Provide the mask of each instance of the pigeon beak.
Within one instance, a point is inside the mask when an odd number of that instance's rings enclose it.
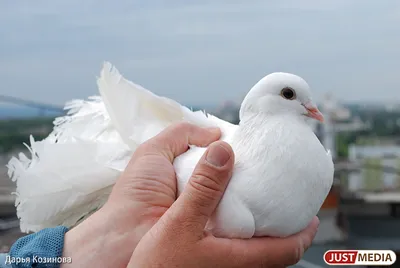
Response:
[[[322,114],[319,110],[312,102],[309,102],[302,105],[306,108],[307,111],[307,114],[304,114],[309,117],[317,120],[321,122],[324,122],[324,118]]]

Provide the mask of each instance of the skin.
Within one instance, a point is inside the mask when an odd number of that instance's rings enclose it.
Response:
[[[72,258],[72,264],[64,264],[60,267],[250,267],[284,267],[297,263],[310,245],[316,233],[319,221],[316,217],[305,230],[293,236],[285,238],[255,238],[243,240],[216,238],[204,232],[204,226],[218,204],[229,181],[234,166],[234,154],[231,147],[225,142],[217,141],[221,134],[219,129],[204,129],[186,123],[182,123],[170,127],[138,147],[125,171],[115,185],[108,201],[101,209],[79,225],[66,233],[63,256]],[[209,146],[196,168],[183,193],[176,200],[176,181],[174,169],[172,165],[174,158],[186,151],[189,145]]]

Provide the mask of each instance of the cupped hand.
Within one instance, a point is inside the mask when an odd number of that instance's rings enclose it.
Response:
[[[285,238],[254,238],[246,240],[217,238],[203,231],[209,218],[215,210],[224,192],[230,178],[234,163],[234,155],[230,146],[226,143],[220,141],[211,144],[198,164],[188,184],[180,196],[139,242],[132,256],[128,267],[208,267],[286,267],[298,262],[306,249],[310,246],[318,227],[319,220],[315,217],[308,227],[303,231],[295,235]]]
[[[107,202],[102,208],[76,227],[67,232],[65,239],[63,255],[72,259],[71,267],[126,267],[137,244],[145,234],[158,220],[176,200],[176,181],[175,172],[172,164],[175,157],[185,152],[192,145],[204,147],[219,139],[221,134],[218,128],[207,129],[184,123],[169,127],[158,135],[139,146],[133,155],[126,169],[117,181]]]

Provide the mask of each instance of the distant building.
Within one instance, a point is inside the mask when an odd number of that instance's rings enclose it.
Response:
[[[400,103],[387,103],[389,104],[385,104],[385,106],[384,106],[386,111],[389,112],[399,112],[400,110]]]
[[[337,156],[337,151],[335,139],[336,134],[339,130],[338,125],[339,122],[349,120],[351,117],[351,112],[347,109],[338,103],[338,102],[331,94],[327,94],[321,102],[320,107],[321,112],[324,114],[325,122],[316,128],[315,128],[317,135],[326,149],[330,151],[334,160]],[[343,125],[347,125],[349,123],[340,123]]]
[[[331,95],[327,94],[322,101],[320,107],[322,113],[324,114],[325,120],[324,124],[319,124],[315,127],[315,131],[317,135],[326,149],[330,150],[334,161],[337,157],[336,138],[336,134],[340,132],[350,132],[368,129],[371,128],[369,124],[361,121],[360,117],[352,117],[351,111],[342,105]]]
[[[351,162],[355,162],[363,166],[362,171],[357,173],[350,173],[348,179],[348,189],[351,191],[374,191],[395,189],[399,189],[400,185],[400,174],[396,170],[400,171],[400,146],[389,145],[379,146],[365,146],[351,145],[349,148],[349,159]],[[385,168],[391,168],[395,172],[385,172]]]

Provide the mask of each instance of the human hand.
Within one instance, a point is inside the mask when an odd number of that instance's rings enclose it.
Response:
[[[73,261],[70,265],[74,267],[126,267],[137,244],[143,236],[158,220],[173,203],[176,199],[176,181],[175,172],[172,164],[175,157],[183,153],[188,149],[188,145],[207,146],[212,142],[220,138],[220,129],[206,129],[185,123],[181,123],[168,128],[155,137],[140,145],[135,152],[125,171],[117,181],[107,202],[102,208],[76,227],[67,232],[65,239],[63,256],[71,257]],[[62,267],[68,267],[65,263]]]
[[[128,268],[141,267],[206,267],[285,267],[297,263],[301,258],[304,252],[310,245],[316,233],[319,222],[317,216],[304,231],[286,238],[254,238],[246,240],[235,239],[217,238],[204,231],[205,225],[220,201],[230,178],[234,163],[234,155],[230,146],[226,143],[220,141],[211,144],[197,166],[184,191],[170,208],[146,234],[140,241],[132,255]]]

